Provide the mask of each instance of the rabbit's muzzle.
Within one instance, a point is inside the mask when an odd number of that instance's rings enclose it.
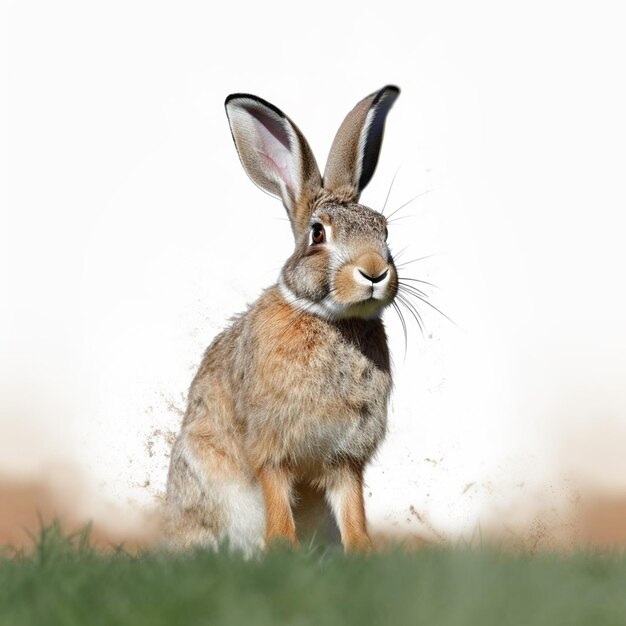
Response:
[[[388,304],[393,300],[397,287],[397,275],[394,267],[386,262],[381,255],[376,252],[369,251],[359,256],[353,263],[346,264],[338,270],[334,282],[334,296],[339,304],[346,306],[369,302],[377,309]]]

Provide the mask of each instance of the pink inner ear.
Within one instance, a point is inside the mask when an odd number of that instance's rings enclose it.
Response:
[[[262,154],[264,163],[268,170],[278,179],[282,180],[291,194],[295,196],[295,187],[292,175],[292,170],[293,156],[289,148],[289,138],[283,129],[276,123],[272,124],[271,126],[267,125],[267,120],[263,120],[264,124],[260,124],[257,126],[260,142],[260,150]]]

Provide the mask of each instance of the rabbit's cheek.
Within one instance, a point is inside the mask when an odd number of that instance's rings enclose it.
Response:
[[[325,250],[319,248],[314,255],[306,256],[302,255],[298,256],[294,255],[283,271],[282,280],[292,293],[299,297],[308,299],[313,302],[318,302],[328,295],[329,290],[328,277],[328,256]]]

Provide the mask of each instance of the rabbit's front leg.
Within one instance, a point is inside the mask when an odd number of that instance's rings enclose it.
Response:
[[[327,498],[334,513],[341,537],[345,552],[365,552],[371,550],[372,544],[367,531],[363,491],[363,467],[350,465],[335,469],[327,484]]]
[[[273,539],[287,538],[295,547],[299,547],[290,501],[292,482],[290,477],[284,469],[270,466],[263,466],[257,472],[257,478],[261,486],[265,505],[265,541],[267,548]]]

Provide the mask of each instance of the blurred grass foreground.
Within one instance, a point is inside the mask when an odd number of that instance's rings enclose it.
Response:
[[[121,546],[104,554],[92,546],[88,528],[69,536],[58,522],[42,529],[31,550],[6,550],[0,557],[0,626],[128,624],[134,626],[169,624],[268,625],[430,624],[437,626],[477,624],[484,625],[626,625],[626,555],[622,553],[516,554],[504,550],[457,548],[426,548],[411,552],[394,551],[363,556],[345,556],[339,549],[310,546],[298,552],[279,549],[247,562],[235,555],[199,552],[189,555],[173,555],[154,550],[132,555]]]

